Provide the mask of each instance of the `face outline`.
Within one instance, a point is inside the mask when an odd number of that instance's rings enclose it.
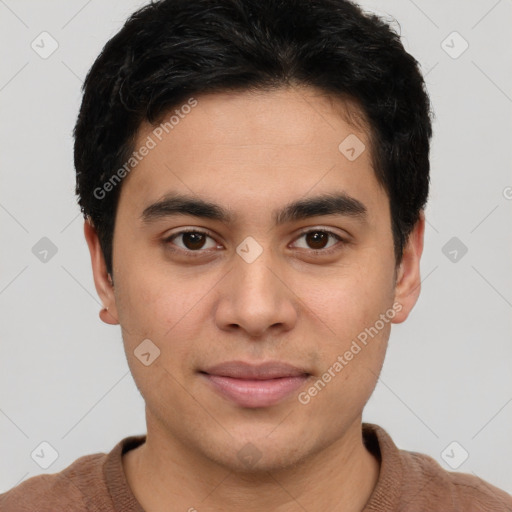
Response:
[[[229,93],[198,96],[198,105],[167,133],[124,180],[118,206],[113,246],[113,288],[107,277],[105,265],[94,229],[86,222],[84,228],[91,255],[96,289],[109,311],[101,317],[108,323],[121,325],[128,362],[135,381],[146,403],[148,441],[173,447],[176,453],[239,471],[265,471],[283,469],[336,446],[345,450],[360,428],[362,410],[374,388],[383,362],[391,324],[405,321],[420,292],[419,263],[423,245],[424,220],[422,215],[407,243],[401,265],[396,270],[388,198],[375,177],[370,158],[370,143],[364,130],[347,122],[341,113],[346,105],[312,89],[291,88],[261,93]],[[305,385],[276,405],[254,408],[241,407],[217,393],[200,372],[211,365],[234,360],[251,362],[282,361],[304,369],[311,375]],[[351,215],[322,215],[275,225],[272,213],[297,200],[342,193],[358,200],[366,207],[366,217]],[[233,214],[232,223],[186,215],[163,216],[144,223],[142,212],[172,192],[218,204]],[[381,319],[382,329],[332,376],[316,394],[307,391],[351,348],[354,339]],[[184,252],[192,239],[178,236],[169,242],[169,237],[190,229],[206,233],[204,256],[192,257]],[[304,231],[337,234],[344,242],[331,235],[326,245],[331,255],[313,254]],[[159,358],[146,367],[133,353],[144,339],[150,339],[160,350]],[[367,147],[354,161],[347,158],[339,149],[340,142],[355,134]],[[250,236],[263,250],[250,264],[236,250]],[[239,453],[253,444],[259,459],[249,469]],[[140,147],[155,127],[143,124],[135,147]],[[310,400],[299,401],[299,393],[307,392]],[[395,314],[386,321],[381,318],[392,309]]]

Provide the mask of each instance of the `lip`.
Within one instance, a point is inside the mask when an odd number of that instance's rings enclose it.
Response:
[[[305,370],[286,363],[272,361],[256,365],[240,361],[230,361],[207,368],[199,373],[210,383],[214,390],[222,396],[234,402],[241,407],[254,408],[268,407],[277,404],[302,386],[311,375]]]

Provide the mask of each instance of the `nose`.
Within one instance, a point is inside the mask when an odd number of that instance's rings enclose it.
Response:
[[[298,316],[298,302],[279,266],[272,259],[269,251],[265,251],[254,261],[249,263],[237,256],[234,263],[234,267],[222,281],[220,295],[215,313],[216,324],[221,330],[230,331],[244,330],[249,336],[258,338],[266,335],[289,331],[295,326]]]

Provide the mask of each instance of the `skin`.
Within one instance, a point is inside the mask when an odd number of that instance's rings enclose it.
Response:
[[[271,92],[198,95],[198,105],[149,153],[123,181],[113,240],[113,287],[110,281],[94,227],[88,221],[83,228],[90,251],[96,289],[108,311],[100,312],[103,322],[121,325],[128,364],[146,404],[147,442],[122,458],[128,482],[140,504],[149,512],[169,510],[228,511],[362,510],[376,484],[380,463],[364,448],[361,431],[362,411],[374,388],[384,359],[392,323],[404,322],[420,294],[419,264],[423,246],[424,220],[423,212],[408,240],[399,268],[395,264],[388,197],[377,181],[371,164],[370,141],[361,124],[349,123],[348,111],[357,114],[354,106],[310,88],[292,87]],[[355,337],[395,304],[402,306],[391,321],[305,406],[298,401],[296,392],[274,406],[246,409],[217,394],[197,370],[232,359],[258,363],[277,359],[305,369],[312,375],[301,391],[307,390],[350,346]],[[323,215],[275,226],[271,213],[292,201],[331,192],[347,193],[367,206],[366,223],[347,215]],[[148,224],[140,220],[143,210],[169,192],[189,194],[229,208],[235,218],[232,224],[186,215],[169,216]],[[164,243],[164,239],[188,227],[210,232],[200,257],[192,258],[183,235]],[[331,255],[315,254],[302,229],[330,231],[346,239],[346,244],[330,237],[327,248],[338,247]],[[147,337],[162,351],[152,365],[144,366],[134,355],[134,349]],[[367,147],[355,161],[349,161],[337,148],[349,134],[355,134]],[[235,250],[248,235],[254,238],[264,251],[253,263],[246,263]],[[249,442],[256,447],[261,458],[249,468],[236,454]],[[136,147],[140,146],[154,127],[144,123],[140,128]]]

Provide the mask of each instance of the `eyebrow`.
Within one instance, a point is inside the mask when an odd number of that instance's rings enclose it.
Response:
[[[272,217],[275,224],[280,225],[287,223],[306,219],[317,216],[331,215],[348,216],[364,222],[367,220],[367,208],[361,201],[344,193],[325,194],[292,202],[286,205],[281,209],[272,212]],[[185,215],[218,221],[228,224],[233,224],[236,216],[232,211],[209,201],[182,194],[173,193],[166,195],[161,199],[145,208],[141,216],[143,223],[149,224],[161,219],[176,215]]]

